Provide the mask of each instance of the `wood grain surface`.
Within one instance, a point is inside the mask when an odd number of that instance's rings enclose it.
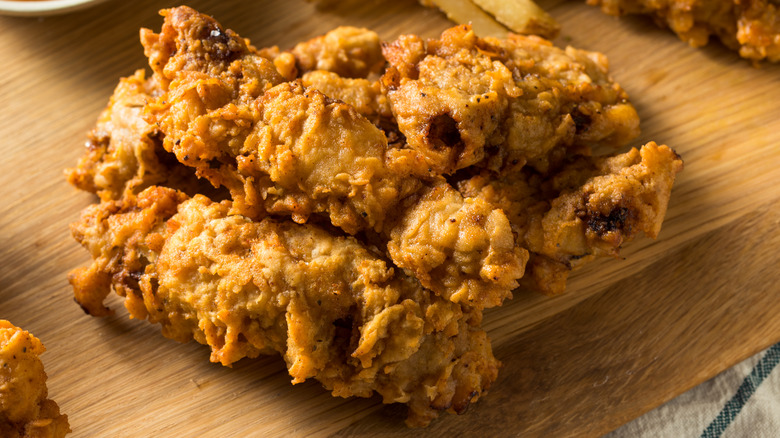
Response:
[[[156,326],[129,318],[116,297],[109,302],[118,314],[104,319],[88,318],[73,301],[65,273],[88,262],[88,254],[69,237],[68,225],[94,198],[67,185],[62,172],[80,157],[86,135],[119,79],[146,65],[137,32],[143,26],[158,29],[162,21],[156,12],[174,2],[143,0],[131,2],[111,1],[78,13],[42,19],[0,17],[0,206],[0,316],[35,333],[49,349],[43,358],[49,377],[50,395],[69,416],[74,437],[381,436],[599,436],[689,389],[780,339],[780,203],[780,67],[773,65],[752,66],[718,44],[694,50],[645,18],[613,19],[578,1],[540,1],[563,26],[557,43],[607,53],[615,79],[626,88],[642,119],[642,134],[635,144],[651,140],[672,145],[685,159],[659,240],[638,239],[623,250],[624,259],[595,261],[571,277],[568,294],[550,299],[519,290],[512,301],[485,314],[485,325],[493,341],[495,355],[505,364],[493,389],[463,416],[444,415],[424,431],[405,429],[405,406],[383,406],[378,399],[336,399],[314,381],[292,386],[280,357],[241,361],[230,369],[208,362],[208,348],[195,343],[181,344],[163,338]],[[277,45],[284,48],[344,24],[370,27],[387,40],[408,32],[433,37],[450,25],[442,15],[411,0],[344,1],[320,10],[303,1],[235,1],[195,0],[187,4],[211,15],[258,46]]]

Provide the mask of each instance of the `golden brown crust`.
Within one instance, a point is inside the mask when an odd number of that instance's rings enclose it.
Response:
[[[276,352],[283,355],[294,384],[313,377],[338,396],[368,396],[377,391],[386,403],[399,402],[410,404],[410,424],[424,426],[442,410],[461,412],[487,389],[496,376],[498,366],[485,333],[477,327],[481,319],[479,311],[463,311],[460,306],[431,294],[414,280],[397,273],[353,238],[335,237],[314,226],[270,219],[254,222],[242,216],[230,215],[230,202],[215,203],[200,195],[190,199],[172,190],[152,186],[133,200],[91,206],[74,227],[76,238],[91,252],[95,261],[88,274],[112,279],[113,288],[123,297],[132,316],[161,324],[164,335],[182,342],[192,338],[212,348],[211,360],[228,366],[243,357]],[[76,295],[91,302],[102,302],[106,292],[87,288]]]
[[[54,401],[47,399],[46,374],[39,356],[46,350],[38,338],[4,320],[0,320],[0,436],[11,438],[61,438],[70,432],[67,415],[60,414],[58,405]]]
[[[561,50],[542,38],[512,35],[508,39],[478,38],[466,24],[446,30],[438,40],[423,41],[416,36],[404,36],[382,47],[390,65],[382,79],[394,115],[410,146],[421,151],[435,172],[448,174],[471,165],[477,165],[496,171],[516,169],[528,164],[544,172],[549,166],[548,157],[556,148],[601,145],[622,146],[638,135],[638,118],[625,92],[609,78],[607,60],[602,54],[569,48]]]
[[[97,194],[103,200],[119,199],[126,193],[135,194],[154,184],[161,184],[192,193],[208,191],[208,187],[198,181],[192,171],[177,161],[175,157],[163,149],[161,131],[143,119],[144,105],[162,93],[156,77],[147,79],[143,71],[138,69],[134,75],[121,79],[109,101],[108,105],[100,115],[95,128],[89,132],[85,153],[76,167],[66,170],[67,180],[77,188]]]
[[[367,29],[348,26],[341,26],[319,37],[297,44],[291,51],[297,61],[298,70],[301,74],[317,70],[332,72],[346,78],[366,78],[370,75],[379,73],[384,65],[385,61],[382,55],[379,36],[374,32]]]
[[[214,185],[227,187],[232,197],[234,212],[258,219],[268,214],[289,216],[298,223],[304,223],[314,214],[325,216],[335,226],[352,235],[365,230],[380,233],[386,241],[409,231],[395,228],[404,226],[412,207],[406,200],[419,198],[420,194],[432,186],[446,184],[440,176],[433,175],[419,153],[411,149],[388,144],[388,136],[395,128],[386,122],[390,114],[376,85],[365,79],[346,79],[334,73],[319,70],[305,74],[303,81],[281,82],[271,62],[255,55],[248,48],[229,63],[210,65],[208,53],[200,53],[204,46],[191,41],[181,41],[203,33],[188,28],[214,28],[213,24],[199,24],[192,16],[180,21],[178,13],[166,13],[166,22],[160,35],[148,34],[145,40],[147,56],[164,64],[160,71],[170,80],[164,93],[145,107],[148,121],[158,127],[165,136],[163,147]],[[432,270],[442,273],[464,273],[471,280],[461,285],[462,275],[426,286],[447,297],[469,296],[477,308],[500,303],[523,273],[523,250],[503,244],[514,239],[508,227],[493,227],[490,240],[477,233],[458,239],[440,238],[431,244],[446,253],[466,253],[454,247],[468,245],[486,254],[463,257],[446,257],[439,261],[429,261],[418,254],[393,260],[399,266],[426,278]],[[353,94],[340,93],[338,101],[315,89],[304,87],[304,81],[319,89],[354,84],[358,86]],[[473,260],[489,261],[500,258],[502,266],[473,266]],[[265,90],[243,88],[243,82],[267,84]],[[447,224],[427,224],[430,229],[442,229]],[[171,53],[157,51],[172,45],[177,48]],[[261,68],[245,69],[246,64],[265,65]],[[485,213],[497,218],[504,214],[497,211]],[[461,195],[449,188],[455,199]],[[197,51],[190,55],[182,52],[189,50]],[[470,290],[463,295],[464,284]]]
[[[543,177],[531,171],[509,174],[500,179],[491,179],[483,174],[462,182],[458,187],[464,195],[476,197],[505,210],[521,245],[529,250],[531,255],[522,284],[548,294],[562,293],[570,270],[597,256],[617,256],[622,245],[641,233],[652,238],[657,237],[664,218],[675,176],[683,167],[682,159],[671,149],[651,142],[638,149],[633,149],[626,153],[607,157],[577,157],[553,174]]]
[[[269,60],[259,56],[256,49],[230,29],[224,29],[217,21],[186,6],[161,10],[165,19],[160,33],[156,34],[148,29],[141,29],[141,39],[150,66],[164,88],[182,72],[200,73],[208,75],[229,77],[254,91],[262,91],[264,84],[243,81],[237,71],[231,69],[237,60],[242,69],[250,69],[254,66],[261,66]]]
[[[303,86],[309,89],[314,89],[333,99],[339,100],[353,107],[359,113],[381,128],[380,119],[392,119],[392,115],[386,95],[382,92],[380,82],[361,78],[354,79],[342,77],[335,73],[322,70],[317,70],[303,74],[301,78]]]
[[[684,41],[695,47],[706,45],[711,35],[717,36],[726,46],[738,51],[742,57],[758,61],[765,59],[774,62],[780,61],[780,12],[777,5],[768,0],[587,0],[588,4],[601,7],[602,11],[611,15],[642,14],[649,14],[654,16],[658,22],[666,25]]]
[[[743,1],[739,2],[742,9],[737,22],[737,32],[736,37],[740,45],[739,52],[742,57],[754,60],[766,59],[773,62],[780,62],[780,6],[773,4],[766,0]]]
[[[304,222],[313,213],[327,213],[335,225],[352,234],[364,228],[383,229],[385,208],[391,208],[398,199],[414,192],[420,183],[409,177],[410,169],[421,167],[409,151],[389,150],[383,133],[348,105],[331,99],[316,90],[307,90],[297,82],[284,82],[270,62],[245,50],[246,55],[230,64],[212,63],[210,53],[201,54],[199,44],[188,40],[195,32],[191,28],[213,28],[214,24],[202,25],[189,15],[187,20],[178,20],[179,13],[166,14],[166,24],[159,36],[148,35],[144,44],[151,63],[159,59],[166,67],[161,71],[170,79],[179,78],[168,86],[165,94],[147,107],[148,119],[166,134],[165,148],[175,153],[178,159],[215,184],[226,186],[231,192],[237,211],[253,217],[260,217],[267,212],[292,215],[297,222]],[[265,88],[248,90],[241,86],[241,82],[265,83]],[[158,48],[176,45],[175,56],[169,57]],[[264,68],[244,69],[248,59]],[[175,57],[199,62],[173,62]]]
[[[454,302],[461,303],[467,306],[486,307],[498,306],[506,299],[511,297],[511,291],[518,286],[517,280],[523,276],[525,263],[528,259],[528,252],[516,243],[509,221],[503,211],[490,203],[478,198],[464,197],[448,184],[442,183],[429,188],[413,199],[412,207],[405,208],[397,226],[392,229],[387,247],[389,253],[396,264],[409,270],[426,287]]]

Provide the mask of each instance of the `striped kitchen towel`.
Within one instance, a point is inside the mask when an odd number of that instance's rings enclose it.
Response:
[[[780,342],[766,350],[736,365],[730,369],[607,435],[606,438],[694,437],[699,438],[740,437],[775,438],[780,437],[780,356]]]

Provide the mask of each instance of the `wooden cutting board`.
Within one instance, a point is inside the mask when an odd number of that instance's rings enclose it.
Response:
[[[659,240],[636,240],[624,250],[625,259],[595,261],[571,277],[568,294],[551,299],[518,290],[512,301],[485,314],[485,325],[493,341],[495,355],[504,363],[498,381],[487,395],[462,416],[444,415],[423,432],[404,428],[405,407],[382,405],[378,399],[334,399],[314,381],[292,386],[279,357],[240,361],[233,369],[209,363],[207,347],[192,343],[182,345],[161,337],[158,327],[129,318],[116,297],[110,302],[117,315],[103,319],[88,318],[72,300],[65,273],[88,262],[88,254],[69,237],[68,225],[93,198],[66,185],[62,172],[79,158],[86,135],[119,79],[146,65],[137,35],[141,25],[158,29],[162,21],[156,11],[173,2],[147,0],[130,2],[112,1],[76,14],[40,19],[0,17],[0,158],[0,316],[39,335],[49,350],[43,358],[49,377],[50,394],[69,416],[75,437],[284,436],[472,436],[595,436],[605,433],[711,377],[780,339],[780,203],[780,67],[771,65],[752,66],[718,44],[694,50],[643,18],[617,20],[577,1],[541,2],[564,27],[558,43],[607,53],[615,79],[628,91],[641,116],[643,134],[636,144],[651,140],[672,145],[685,159]],[[408,32],[433,37],[450,25],[442,15],[411,0],[337,2],[337,6],[320,10],[302,1],[193,1],[189,5],[212,15],[259,46],[278,45],[284,48],[343,24],[371,27],[387,40]]]

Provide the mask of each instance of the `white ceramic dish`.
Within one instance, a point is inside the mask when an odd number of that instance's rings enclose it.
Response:
[[[12,1],[0,0],[0,15],[28,16],[44,16],[64,13],[92,6],[107,0],[45,0],[23,1]]]

